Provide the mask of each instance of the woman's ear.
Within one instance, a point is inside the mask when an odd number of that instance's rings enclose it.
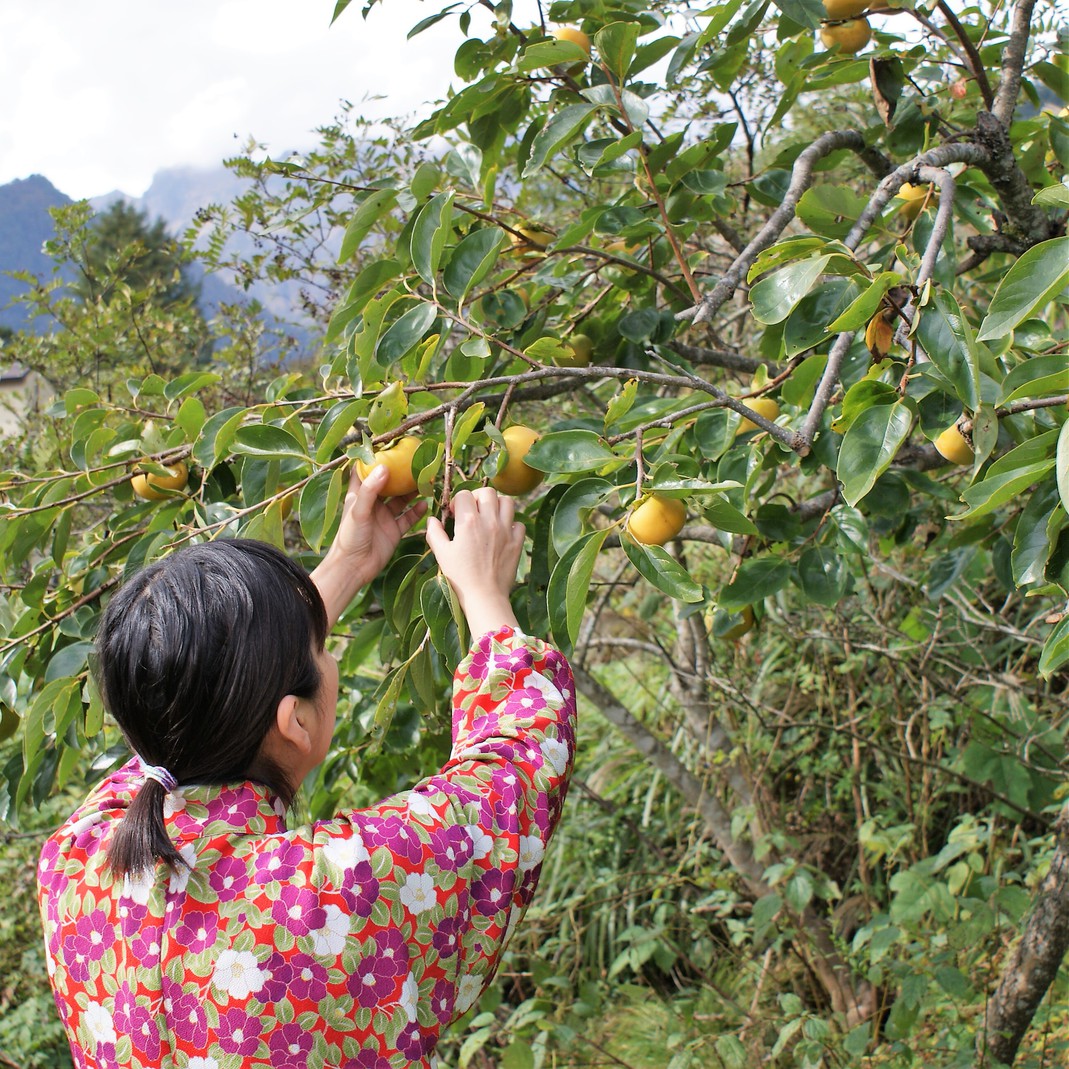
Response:
[[[303,755],[311,753],[313,740],[306,727],[307,710],[303,701],[294,695],[285,695],[279,703],[276,712],[276,727],[282,743],[291,747]]]

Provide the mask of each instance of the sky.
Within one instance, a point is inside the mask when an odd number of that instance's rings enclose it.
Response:
[[[6,0],[0,8],[0,185],[38,172],[73,199],[88,198],[119,190],[133,197],[142,196],[158,169],[183,165],[211,167],[242,150],[249,135],[264,143],[275,156],[315,145],[313,129],[334,119],[341,99],[351,100],[360,114],[374,118],[430,111],[427,102],[444,97],[452,74],[452,57],[461,40],[455,18],[446,20],[410,41],[404,40],[410,27],[445,4],[385,0],[362,19],[363,0],[354,0],[333,26],[329,24],[336,0],[184,0],[179,4],[142,0],[45,0]]]

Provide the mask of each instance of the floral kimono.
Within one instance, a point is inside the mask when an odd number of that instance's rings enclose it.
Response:
[[[452,755],[442,771],[375,807],[289,830],[279,801],[255,782],[179,787],[165,798],[167,829],[189,867],[173,871],[161,863],[143,877],[114,879],[104,849],[144,778],[136,758],[102,782],[45,846],[38,870],[49,974],[77,1067],[110,1067],[381,1069],[431,1065],[441,1029],[475,1004],[535,889],[547,841],[560,816],[574,751],[575,691],[565,657],[543,643],[506,628],[480,638],[454,675]]]

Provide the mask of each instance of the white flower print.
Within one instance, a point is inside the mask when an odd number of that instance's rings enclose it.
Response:
[[[322,851],[324,857],[340,871],[355,868],[357,864],[370,860],[370,855],[359,833],[355,832],[351,835],[344,837],[331,837],[324,845]]]
[[[473,846],[473,856],[474,860],[480,860],[489,855],[493,847],[493,840],[486,830],[476,825],[468,825],[467,830],[472,840]]]
[[[319,956],[336,956],[342,953],[347,939],[350,933],[350,925],[349,916],[336,905],[330,904],[323,907],[326,920],[322,927],[309,933],[313,941],[313,952]]]
[[[567,746],[557,739],[545,738],[540,744],[540,748],[544,757],[558,775],[563,774],[567,766],[569,754]]]
[[[163,806],[163,810],[165,818],[170,818],[186,809],[186,798],[181,788],[177,788],[173,791],[169,792],[165,795]]]
[[[410,1022],[414,1022],[417,1018],[418,993],[418,984],[413,974],[410,972],[403,983],[400,1004]]]
[[[414,792],[408,795],[407,806],[410,814],[419,817],[431,817],[435,815],[435,811],[433,805],[425,795]]]
[[[95,1042],[103,1044],[115,1044],[117,1039],[112,1016],[103,1005],[93,1002],[89,1002],[83,1017],[84,1022]]]
[[[425,873],[412,873],[407,876],[404,886],[400,889],[399,896],[401,901],[412,913],[417,914],[433,908],[438,905],[433,876]]]
[[[123,877],[123,886],[122,897],[131,899],[135,903],[141,906],[147,905],[154,883],[154,877],[152,871],[144,871],[134,878],[127,874]]]
[[[245,999],[251,994],[261,989],[268,978],[259,966],[256,958],[251,952],[228,949],[221,952],[212,975],[212,982],[215,987],[237,1000]]]
[[[457,998],[454,1011],[459,1015],[467,1011],[474,1003],[482,990],[483,978],[477,975],[467,974],[460,979],[457,991]]]
[[[536,868],[543,860],[545,852],[545,846],[540,836],[536,835],[521,836],[519,842],[519,866],[521,871],[526,872]]]
[[[168,888],[168,893],[172,895],[184,892],[196,861],[196,851],[195,844],[189,843],[179,849],[180,856],[185,860],[186,864],[177,866],[170,876]]]
[[[216,1059],[209,1057],[202,1057],[196,1056],[189,1059],[187,1065],[187,1069],[219,1069],[219,1064]]]

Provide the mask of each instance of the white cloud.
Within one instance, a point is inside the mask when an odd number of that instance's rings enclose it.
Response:
[[[0,4],[0,183],[39,172],[72,197],[90,197],[117,189],[140,196],[157,170],[168,166],[213,164],[240,149],[251,134],[278,154],[314,144],[313,129],[336,117],[339,99],[351,100],[370,118],[409,113],[444,95],[453,77],[452,57],[461,40],[454,17],[407,42],[407,30],[439,6],[414,0],[388,0],[374,7],[366,21],[355,3],[330,27],[335,0],[188,0],[182,6],[147,4],[142,0],[109,0],[91,5],[69,0],[55,0],[49,5]],[[361,103],[378,94],[387,99]]]

